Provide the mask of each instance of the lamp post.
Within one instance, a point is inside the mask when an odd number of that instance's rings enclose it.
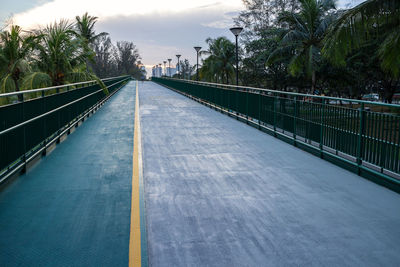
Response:
[[[159,63],[160,75],[161,78],[162,76],[162,65],[163,64]]]
[[[176,55],[178,62],[177,66],[178,68],[178,78],[180,78],[180,59],[181,55],[179,54]]]
[[[164,65],[164,76],[167,76],[166,71],[166,65],[167,61],[163,61]]]
[[[169,72],[168,70],[169,74],[169,77],[171,77],[171,64],[170,64],[172,60],[173,59],[167,59],[169,63],[169,69],[168,67]]]
[[[199,73],[198,69],[199,65],[198,62],[199,56],[199,52],[201,49],[201,47],[197,46],[193,48],[196,50],[197,54],[197,58],[196,73],[196,80],[199,81]]]
[[[239,83],[239,77],[238,60],[238,36],[241,32],[244,29],[241,27],[234,27],[229,29],[235,35],[236,43],[236,84],[238,87]]]

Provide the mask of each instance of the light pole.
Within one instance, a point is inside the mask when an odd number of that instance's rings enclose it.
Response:
[[[201,47],[197,46],[193,48],[196,50],[197,54],[197,58],[196,73],[196,80],[199,81],[199,73],[198,69],[199,65],[198,61],[199,57],[199,52],[201,49]]]
[[[164,76],[167,76],[166,71],[166,65],[167,61],[163,61],[164,65]]]
[[[178,68],[178,78],[180,78],[180,59],[181,55],[179,54],[176,55],[178,62],[177,66]]]
[[[162,76],[162,65],[163,64],[159,63],[160,75],[161,78]]]
[[[244,29],[241,27],[234,27],[229,29],[235,35],[236,43],[236,84],[238,87],[239,83],[239,77],[238,60],[238,36],[241,32]]]
[[[169,74],[169,77],[171,77],[171,64],[170,64],[172,60],[173,59],[167,59],[169,63],[169,70],[168,68],[169,72],[168,70]]]

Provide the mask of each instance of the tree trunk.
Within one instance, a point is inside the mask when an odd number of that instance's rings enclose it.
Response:
[[[393,82],[392,78],[391,80],[387,82],[384,86],[384,88],[385,102],[392,103],[393,97],[396,91],[396,83],[393,83]]]
[[[14,84],[15,84],[16,92],[19,92],[20,90],[18,82],[19,81],[13,78]],[[18,96],[18,101],[21,102],[23,101],[23,96],[24,95],[20,94]]]
[[[314,69],[312,72],[312,93],[311,91],[312,95],[315,91],[316,87],[316,73]]]

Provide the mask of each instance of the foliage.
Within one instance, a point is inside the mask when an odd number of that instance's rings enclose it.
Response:
[[[40,42],[36,45],[39,52],[36,61],[37,64],[41,70],[49,75],[53,86],[62,85],[66,83],[70,83],[66,76],[70,76],[74,69],[81,65],[85,65],[85,60],[90,56],[87,50],[82,48],[80,38],[73,38],[78,35],[74,30],[73,24],[72,24],[65,20],[62,20],[49,25],[40,31],[41,35]]]
[[[140,67],[140,56],[135,46],[132,42],[119,41],[115,47],[105,32],[95,33],[95,25],[98,18],[85,13],[81,16],[77,16],[75,23],[67,20],[61,20],[48,25],[43,28],[26,32],[16,25],[10,25],[0,32],[0,93],[54,86],[91,80],[96,80],[108,95],[108,90],[104,84],[98,77],[118,76],[127,74],[139,77],[145,75]],[[9,103],[10,99],[2,98],[0,105]]]
[[[190,65],[189,60],[187,59],[183,60],[180,60],[179,66],[180,65],[181,78],[186,79],[192,79],[193,74],[195,71],[195,66]]]
[[[243,0],[243,4],[245,5],[246,9],[240,12],[239,16],[235,19],[235,23],[244,27],[244,31],[242,34],[248,41],[252,40],[257,39],[257,35],[267,29],[278,24],[277,19],[281,13],[285,12],[289,12],[293,13],[298,9],[299,5],[298,0]]]
[[[355,7],[341,13],[339,17],[332,25],[324,41],[323,54],[335,65],[346,66],[346,58],[352,53],[371,43],[379,43],[372,53],[379,58],[379,64],[381,68],[389,77],[390,82],[386,83],[385,90],[386,99],[391,102],[400,74],[400,2],[397,0],[368,0]]]
[[[98,19],[98,17],[90,16],[87,12],[81,16],[76,16],[76,19],[75,30],[88,46],[91,46],[94,42],[100,38],[108,35],[108,33],[104,32],[97,34],[96,33],[94,29],[94,27]]]
[[[199,71],[201,79],[205,79],[214,82],[229,83],[234,76],[235,52],[235,45],[225,37],[219,37],[215,39],[209,38],[206,41],[209,47],[207,51],[201,51],[201,54],[209,56],[203,61],[203,65]]]
[[[0,82],[0,92],[4,93],[7,92],[20,90],[19,81],[23,74],[30,70],[29,61],[30,54],[34,47],[37,36],[30,34],[23,34],[22,30],[19,26],[11,25],[9,31],[4,31],[0,33],[0,65],[1,69],[0,72],[3,76]]]
[[[271,54],[268,60],[270,63],[275,61],[277,57],[279,58],[282,53],[287,53],[288,50],[292,50],[293,54],[288,65],[288,71],[292,76],[296,76],[304,72],[307,76],[311,77],[312,81],[311,91],[314,92],[316,88],[316,72],[321,63],[321,52],[322,42],[325,33],[333,18],[328,12],[335,8],[334,0],[299,0],[300,4],[300,11],[295,13],[289,12],[282,12],[278,21],[288,24],[289,28],[287,32],[283,37],[278,48]]]

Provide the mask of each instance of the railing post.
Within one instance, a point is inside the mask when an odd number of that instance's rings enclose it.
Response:
[[[44,149],[42,153],[43,156],[44,154],[44,157],[47,153],[47,147],[46,149],[47,145],[47,139],[46,122],[46,118],[47,117],[43,118],[43,131],[44,141],[43,143]],[[46,111],[46,104],[44,96],[44,92],[42,91],[43,110],[43,113],[47,112]]]
[[[245,89],[246,95],[246,123],[249,124],[249,105],[248,101],[249,95],[249,89]]]
[[[357,171],[359,176],[361,174],[362,156],[362,151],[364,128],[364,103],[361,103],[361,106],[359,110],[359,114],[360,118],[359,123],[359,132],[357,146],[357,163],[358,169]]]
[[[58,128],[57,133],[58,137],[56,143],[59,144],[61,140],[60,141],[61,137],[59,136],[61,132],[61,114],[60,109],[58,112],[57,110],[58,116],[57,115],[58,119]],[[61,106],[61,100],[59,96],[60,95],[57,95],[58,99],[58,106]]]
[[[24,173],[25,173],[27,168],[26,153],[27,153],[26,148],[26,127],[24,124],[23,129],[23,153],[24,151],[23,158],[24,165],[22,171]],[[26,121],[25,120],[25,107],[24,94],[21,94],[21,98],[20,98],[22,102],[22,122]]]
[[[323,149],[324,131],[324,123],[325,103],[325,99],[322,99],[321,115],[320,118],[320,141],[319,145],[320,153],[320,157],[323,158]]]
[[[296,146],[296,134],[297,118],[297,97],[295,94],[294,99],[294,103],[293,120],[293,136],[294,146]]]
[[[228,103],[227,102],[228,105],[227,106],[228,116],[230,116],[229,111],[230,113],[230,90],[228,89],[225,90],[226,92]]]
[[[273,124],[274,134],[275,138],[277,136],[276,131],[277,116],[276,112],[277,114],[276,107],[278,98],[276,94],[274,94],[273,101]]]
[[[258,92],[259,99],[259,103],[258,107],[259,105],[258,114],[258,128],[260,131],[261,127],[261,116],[262,104],[262,100],[261,91]]]

